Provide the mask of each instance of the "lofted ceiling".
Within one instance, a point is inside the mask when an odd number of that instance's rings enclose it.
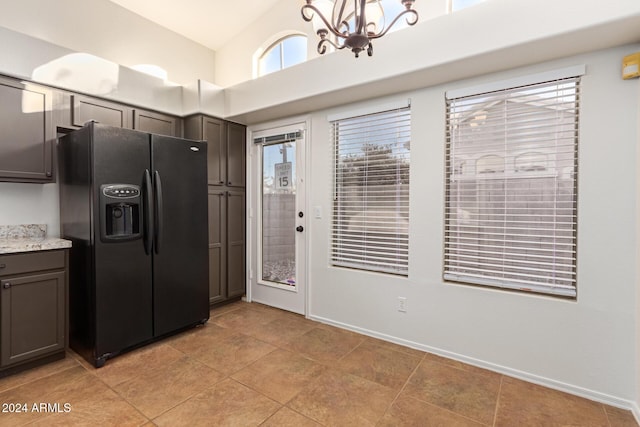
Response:
[[[218,49],[246,28],[280,0],[246,0],[240,1],[222,0],[109,0],[147,19],[214,50]]]

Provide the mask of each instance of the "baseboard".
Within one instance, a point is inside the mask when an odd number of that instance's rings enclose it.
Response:
[[[526,372],[499,365],[429,346],[362,328],[314,315],[308,315],[309,319],[327,324],[397,344],[445,357],[512,377],[553,389],[619,408],[632,411],[636,420],[640,425],[640,409],[637,403],[606,394],[576,386]]]
[[[640,407],[637,402],[632,402],[631,405],[631,410],[633,414],[637,424],[640,425]]]

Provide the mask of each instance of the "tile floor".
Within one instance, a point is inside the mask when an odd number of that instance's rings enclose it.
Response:
[[[0,380],[0,403],[27,403],[29,412],[0,413],[0,426],[38,425],[43,426],[259,426],[483,426],[637,426],[631,413],[416,350],[385,342],[308,320],[303,317],[261,305],[238,302],[212,311],[210,323],[111,360],[97,371],[72,352],[63,360]],[[70,404],[70,412],[32,411],[34,403]]]

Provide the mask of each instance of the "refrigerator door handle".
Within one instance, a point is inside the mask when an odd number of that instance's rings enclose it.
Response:
[[[152,189],[150,172],[147,168],[144,173],[143,182],[143,210],[144,232],[143,239],[145,252],[148,256],[152,250],[152,218],[153,218],[151,209],[152,203]]]
[[[162,186],[160,176],[158,171],[154,171],[154,181],[153,179],[154,186],[155,203],[154,210],[154,243],[153,247],[156,254],[160,254],[161,241],[162,237],[163,221],[163,205]]]

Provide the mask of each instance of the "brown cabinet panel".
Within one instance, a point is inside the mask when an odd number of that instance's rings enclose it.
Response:
[[[227,151],[226,146],[226,123],[222,120],[206,116],[198,115],[185,119],[185,125],[184,134],[185,138],[203,140],[207,140],[208,166],[208,185],[225,185],[226,181],[227,168],[226,155]]]
[[[65,266],[65,253],[62,251],[45,251],[41,252],[37,252],[17,254],[5,255],[0,255],[0,276],[12,275],[54,269],[63,269]]]
[[[48,182],[53,181],[53,150],[55,137],[52,119],[52,92],[45,88],[11,79],[5,78],[0,78],[0,181],[27,182]]]
[[[228,298],[242,296],[245,292],[245,206],[245,197],[244,192],[234,191],[228,191],[227,196],[227,280]]]
[[[65,275],[64,271],[17,277],[0,280],[1,309],[0,326],[2,348],[0,352],[0,364],[4,367],[29,360],[58,351],[64,350],[65,344]]]
[[[227,185],[235,187],[245,187],[245,163],[246,127],[235,123],[227,123]]]
[[[82,127],[87,121],[95,121],[102,124],[125,128],[131,128],[132,113],[132,109],[123,105],[78,95],[71,95],[72,122],[71,126]]]
[[[209,283],[210,303],[216,303],[222,301],[227,298],[226,285],[226,252],[225,248],[226,226],[226,193],[215,187],[209,187],[208,201],[209,229]]]
[[[181,133],[180,119],[176,117],[168,115],[136,109],[134,112],[134,118],[133,129],[156,134],[180,137],[182,132]]]

